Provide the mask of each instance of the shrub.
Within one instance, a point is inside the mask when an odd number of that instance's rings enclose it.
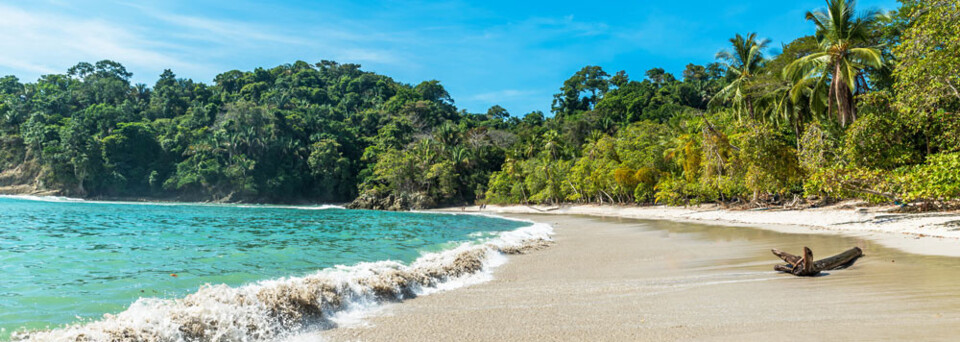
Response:
[[[635,172],[634,177],[637,181],[637,184],[634,190],[634,198],[637,203],[645,203],[654,200],[655,194],[655,186],[660,175],[658,171],[649,167],[642,167]]]
[[[903,196],[904,201],[946,201],[960,198],[960,153],[950,153],[933,155],[928,158],[926,163],[907,168],[900,178],[905,188]]]
[[[854,166],[863,168],[892,170],[898,167],[917,163],[921,161],[921,157],[911,138],[915,129],[911,129],[896,113],[885,104],[886,98],[880,95],[866,98],[863,110],[864,114],[848,127],[844,143],[843,154],[845,161]]]
[[[816,196],[826,199],[832,199],[859,198],[872,203],[882,203],[897,200],[901,188],[899,184],[893,177],[891,171],[850,167],[832,167],[819,170],[808,177],[804,185],[804,191],[807,196]]]
[[[785,142],[782,136],[769,125],[758,125],[752,127],[746,132],[740,136],[740,158],[746,168],[745,187],[754,193],[755,197],[759,195],[782,195],[791,189],[800,179],[799,167],[794,148]]]
[[[838,160],[838,144],[837,140],[833,138],[827,129],[817,122],[812,122],[807,127],[800,139],[800,148],[798,152],[799,164],[802,170],[809,174],[814,173],[823,168],[827,168],[836,164]]]

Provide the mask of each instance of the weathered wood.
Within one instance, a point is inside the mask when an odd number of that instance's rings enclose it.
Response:
[[[789,264],[792,265],[796,264],[800,259],[800,257],[786,252],[781,251],[777,249],[771,249],[772,253],[780,258]]]
[[[814,268],[815,260],[814,262],[812,251],[808,248],[804,246],[804,256],[798,261],[793,270],[792,274],[799,276],[813,276],[819,274],[821,271]]]
[[[820,260],[814,261],[812,252],[809,248],[805,247],[803,256],[798,256],[775,249],[771,250],[773,254],[788,263],[787,265],[775,265],[774,270],[793,274],[799,276],[813,276],[818,274],[822,271],[841,269],[851,266],[857,259],[863,255],[861,249],[857,247],[852,248],[839,254],[826,258]]]
[[[859,247],[855,247],[834,256],[816,261],[814,267],[820,270],[834,270],[846,268],[850,266],[859,258],[864,255],[862,251]]]
[[[775,271],[783,272],[788,273],[792,273],[793,267],[792,263],[787,265],[775,265],[774,268]]]

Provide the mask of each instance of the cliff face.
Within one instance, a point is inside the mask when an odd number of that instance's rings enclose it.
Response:
[[[391,211],[416,210],[427,209],[436,207],[437,203],[424,193],[412,193],[402,192],[398,194],[387,193],[371,190],[362,193],[345,207],[352,209],[390,210]]]
[[[22,163],[13,168],[7,169],[0,172],[0,194],[21,195],[29,194],[36,195],[60,195],[63,193],[58,189],[46,189],[42,180],[40,169],[34,162],[30,162]]]

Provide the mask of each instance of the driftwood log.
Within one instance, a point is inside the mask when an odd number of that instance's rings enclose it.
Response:
[[[793,255],[776,249],[772,249],[772,253],[789,264],[785,265],[775,265],[774,270],[782,272],[790,273],[797,276],[813,276],[817,275],[822,271],[842,269],[849,267],[859,258],[864,255],[860,247],[855,247],[836,255],[823,259],[814,261],[812,252],[809,248],[804,247],[802,256]]]

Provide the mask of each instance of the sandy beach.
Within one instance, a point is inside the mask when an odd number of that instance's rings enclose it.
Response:
[[[529,214],[580,215],[673,221],[726,226],[750,227],[787,233],[841,235],[873,240],[885,246],[899,249],[914,254],[935,255],[960,257],[960,212],[894,213],[895,206],[864,206],[860,203],[852,201],[825,207],[796,210],[769,208],[738,210],[727,209],[713,204],[685,207],[659,206],[613,206],[579,205],[556,207],[508,206],[489,206],[481,212],[492,214]],[[478,212],[477,207],[467,207],[465,211]],[[464,208],[451,208],[444,211],[460,211]]]
[[[505,214],[554,225],[556,243],[549,248],[529,254],[510,257],[510,262],[495,270],[493,281],[387,305],[363,322],[322,332],[323,339],[335,341],[594,341],[714,340],[725,341],[764,340],[790,341],[829,340],[955,340],[960,327],[960,258],[907,253],[865,237],[712,226],[694,223],[563,215]],[[825,256],[858,245],[867,255],[848,270],[830,271],[822,277],[800,278],[771,271],[777,260],[769,251],[770,247],[796,251],[808,245],[817,256]]]

